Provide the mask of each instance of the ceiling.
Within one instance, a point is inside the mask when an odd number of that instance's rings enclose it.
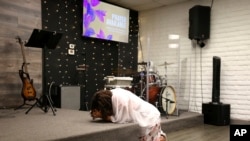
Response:
[[[138,11],[141,11],[148,10],[164,6],[169,5],[170,5],[186,1],[188,0],[105,0],[108,2],[119,5],[120,6],[131,9]]]

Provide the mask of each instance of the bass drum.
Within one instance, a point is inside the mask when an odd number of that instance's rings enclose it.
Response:
[[[176,108],[176,94],[175,89],[171,86],[166,86],[161,89],[161,92],[158,99],[159,100],[158,103],[159,103],[158,107],[161,113],[165,113],[169,115],[173,114]]]

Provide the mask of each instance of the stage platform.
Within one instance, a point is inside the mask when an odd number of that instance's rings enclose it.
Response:
[[[62,141],[138,141],[139,126],[133,123],[125,124],[118,124],[102,122],[101,120],[97,120],[93,121],[88,111],[83,111],[63,109],[57,109],[56,116],[54,116],[51,109],[46,113],[41,110],[42,109],[36,107],[31,110],[27,115],[25,113],[27,109],[21,109],[17,110],[11,109],[0,109],[0,128],[1,126],[0,139],[2,141],[25,141],[29,140],[36,141],[43,141],[47,140]],[[167,119],[166,116],[162,116],[162,128],[164,132],[169,133],[178,130],[203,124],[203,117],[201,114],[192,112],[180,111],[178,116],[170,116]]]

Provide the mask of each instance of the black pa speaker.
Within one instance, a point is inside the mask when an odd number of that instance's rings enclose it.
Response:
[[[211,8],[207,6],[203,6],[197,5],[193,7],[189,10],[189,39],[200,40],[204,40],[209,39],[210,35],[210,16]]]
[[[208,103],[203,103],[202,106],[202,112],[204,116],[204,123],[207,124],[215,125],[219,126],[228,125],[230,124],[230,104],[226,104],[218,103],[220,104]]]
[[[220,81],[221,65],[221,58],[217,56],[213,56],[213,78],[212,93],[212,102],[215,103],[220,103]]]

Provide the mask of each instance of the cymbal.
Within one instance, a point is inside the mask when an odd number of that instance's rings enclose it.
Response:
[[[159,65],[157,66],[162,66],[174,64],[175,63],[171,63],[163,62],[165,63]]]

